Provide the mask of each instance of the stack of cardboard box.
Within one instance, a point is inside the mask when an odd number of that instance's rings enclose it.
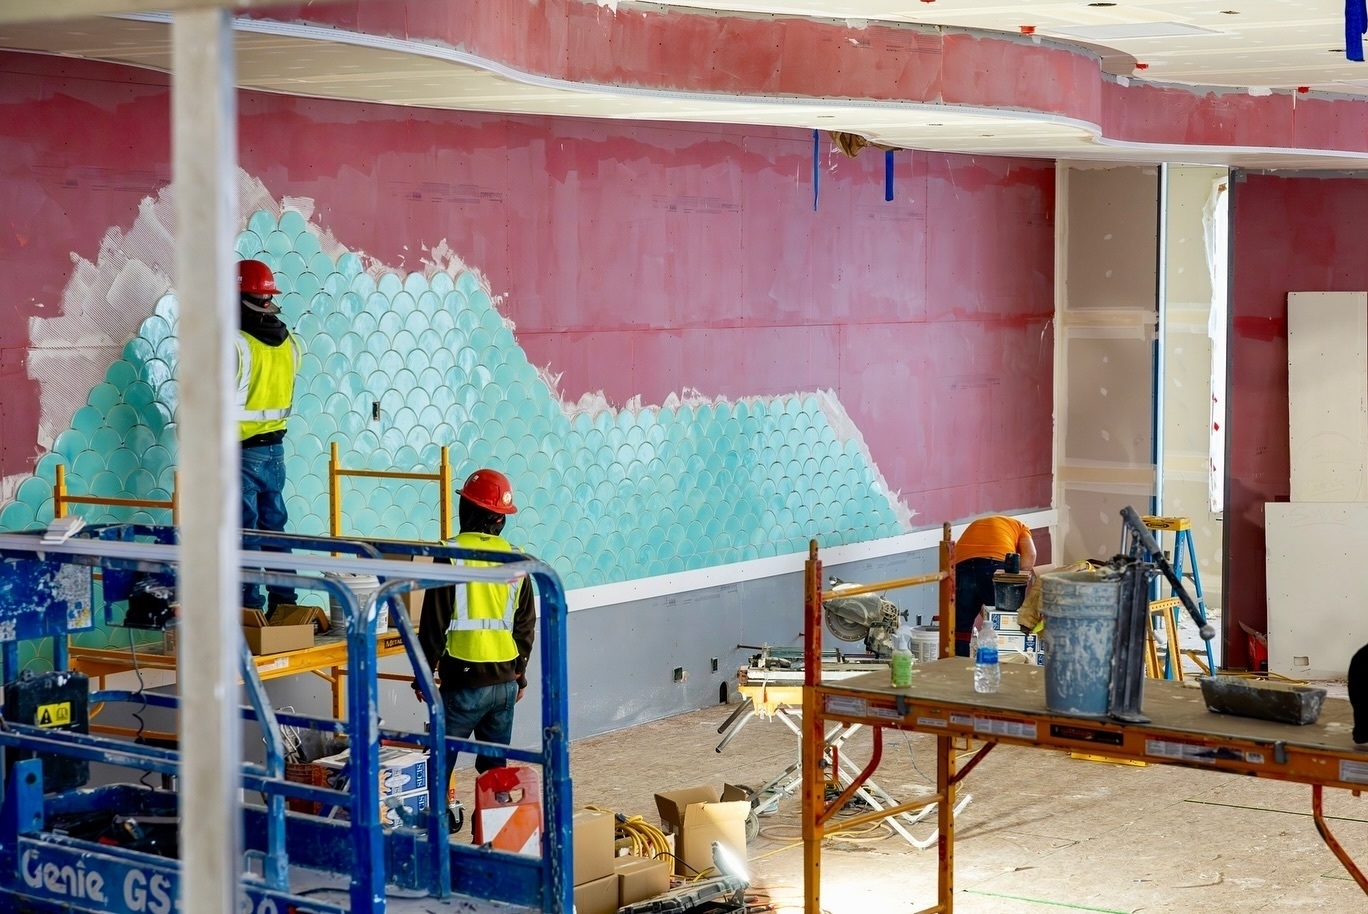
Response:
[[[727,784],[721,794],[712,786],[702,786],[654,795],[664,830],[675,841],[676,875],[695,876],[713,867],[712,843],[718,842],[740,860],[747,859],[745,825],[751,808],[746,792],[740,788]]]
[[[615,818],[612,813],[581,809],[573,817],[573,856],[574,902],[576,914],[615,914],[618,907],[618,879],[614,865],[614,840],[616,828]]]
[[[383,824],[390,826],[415,825],[429,806],[429,758],[424,752],[398,747],[382,746],[379,752],[380,766],[379,775],[380,817]],[[319,759],[311,764],[312,784],[350,792],[349,750]],[[345,804],[313,810],[324,817],[346,820],[351,816]]]
[[[989,609],[987,624],[997,631],[999,653],[1020,654],[1029,664],[1044,665],[1045,657],[1039,635],[1032,633],[1022,633],[1017,621],[1017,612],[1000,612]]]

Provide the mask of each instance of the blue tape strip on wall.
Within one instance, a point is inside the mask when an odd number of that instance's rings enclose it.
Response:
[[[885,201],[893,201],[894,197],[894,154],[893,150],[885,150],[885,192],[884,197]]]
[[[1368,0],[1346,0],[1345,11],[1345,50],[1347,59],[1361,63],[1365,60],[1363,42],[1363,36],[1368,30]]]
[[[820,146],[820,132],[814,129],[813,134],[814,143],[813,148],[813,209],[815,213],[818,209],[819,186],[820,170],[819,160]]]

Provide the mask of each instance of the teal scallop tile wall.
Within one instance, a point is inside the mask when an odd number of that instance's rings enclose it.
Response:
[[[277,299],[304,352],[287,439],[287,504],[294,531],[326,534],[328,446],[337,441],[344,468],[434,472],[442,446],[449,446],[457,486],[478,465],[498,467],[512,479],[520,509],[506,529],[510,539],[555,566],[570,589],[802,551],[812,537],[824,546],[870,540],[902,533],[893,505],[856,443],[840,441],[814,395],[567,414],[526,356],[475,274],[368,273],[353,252],[333,258],[321,250],[318,235],[299,213],[257,211],[237,240],[237,254],[269,263],[283,292]],[[50,521],[55,466],[64,463],[71,494],[169,499],[177,460],[177,301],[169,293],[161,298],[46,456],[0,513],[0,528],[21,531]],[[344,530],[382,537],[436,539],[435,482],[347,479],[343,495]],[[164,509],[78,508],[89,520],[168,522]]]

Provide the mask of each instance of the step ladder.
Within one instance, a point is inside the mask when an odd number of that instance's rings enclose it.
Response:
[[[1163,679],[1182,679],[1181,657],[1188,656],[1199,667],[1203,675],[1211,675],[1216,668],[1211,641],[1204,642],[1203,649],[1181,649],[1177,637],[1178,614],[1182,605],[1176,598],[1176,590],[1170,588],[1170,597],[1151,601],[1152,628],[1162,627],[1168,636],[1168,644],[1163,663]],[[1199,565],[1192,537],[1190,519],[1185,517],[1143,516],[1142,521],[1148,529],[1155,532],[1162,548],[1162,532],[1172,532],[1175,536],[1171,561],[1175,575],[1180,579],[1184,578],[1185,563],[1191,564],[1192,595],[1204,623],[1208,617],[1201,582]],[[1122,553],[1127,552],[1127,535],[1123,533]],[[1163,622],[1159,621],[1155,616],[1163,616]]]

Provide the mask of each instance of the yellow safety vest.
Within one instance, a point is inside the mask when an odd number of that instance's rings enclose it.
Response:
[[[294,383],[301,357],[295,338],[291,335],[279,346],[269,346],[249,334],[239,331],[237,342],[238,367],[237,405],[239,409],[239,437],[243,441],[260,434],[285,429],[291,411]]]
[[[518,649],[512,633],[518,593],[522,580],[510,584],[475,582],[455,585],[454,607],[448,628],[446,652],[452,657],[469,662],[508,662],[518,657]],[[501,537],[480,533],[464,532],[450,542],[462,548],[499,552],[515,552],[514,548]],[[474,567],[492,567],[499,563],[470,560],[453,560],[458,564]]]

